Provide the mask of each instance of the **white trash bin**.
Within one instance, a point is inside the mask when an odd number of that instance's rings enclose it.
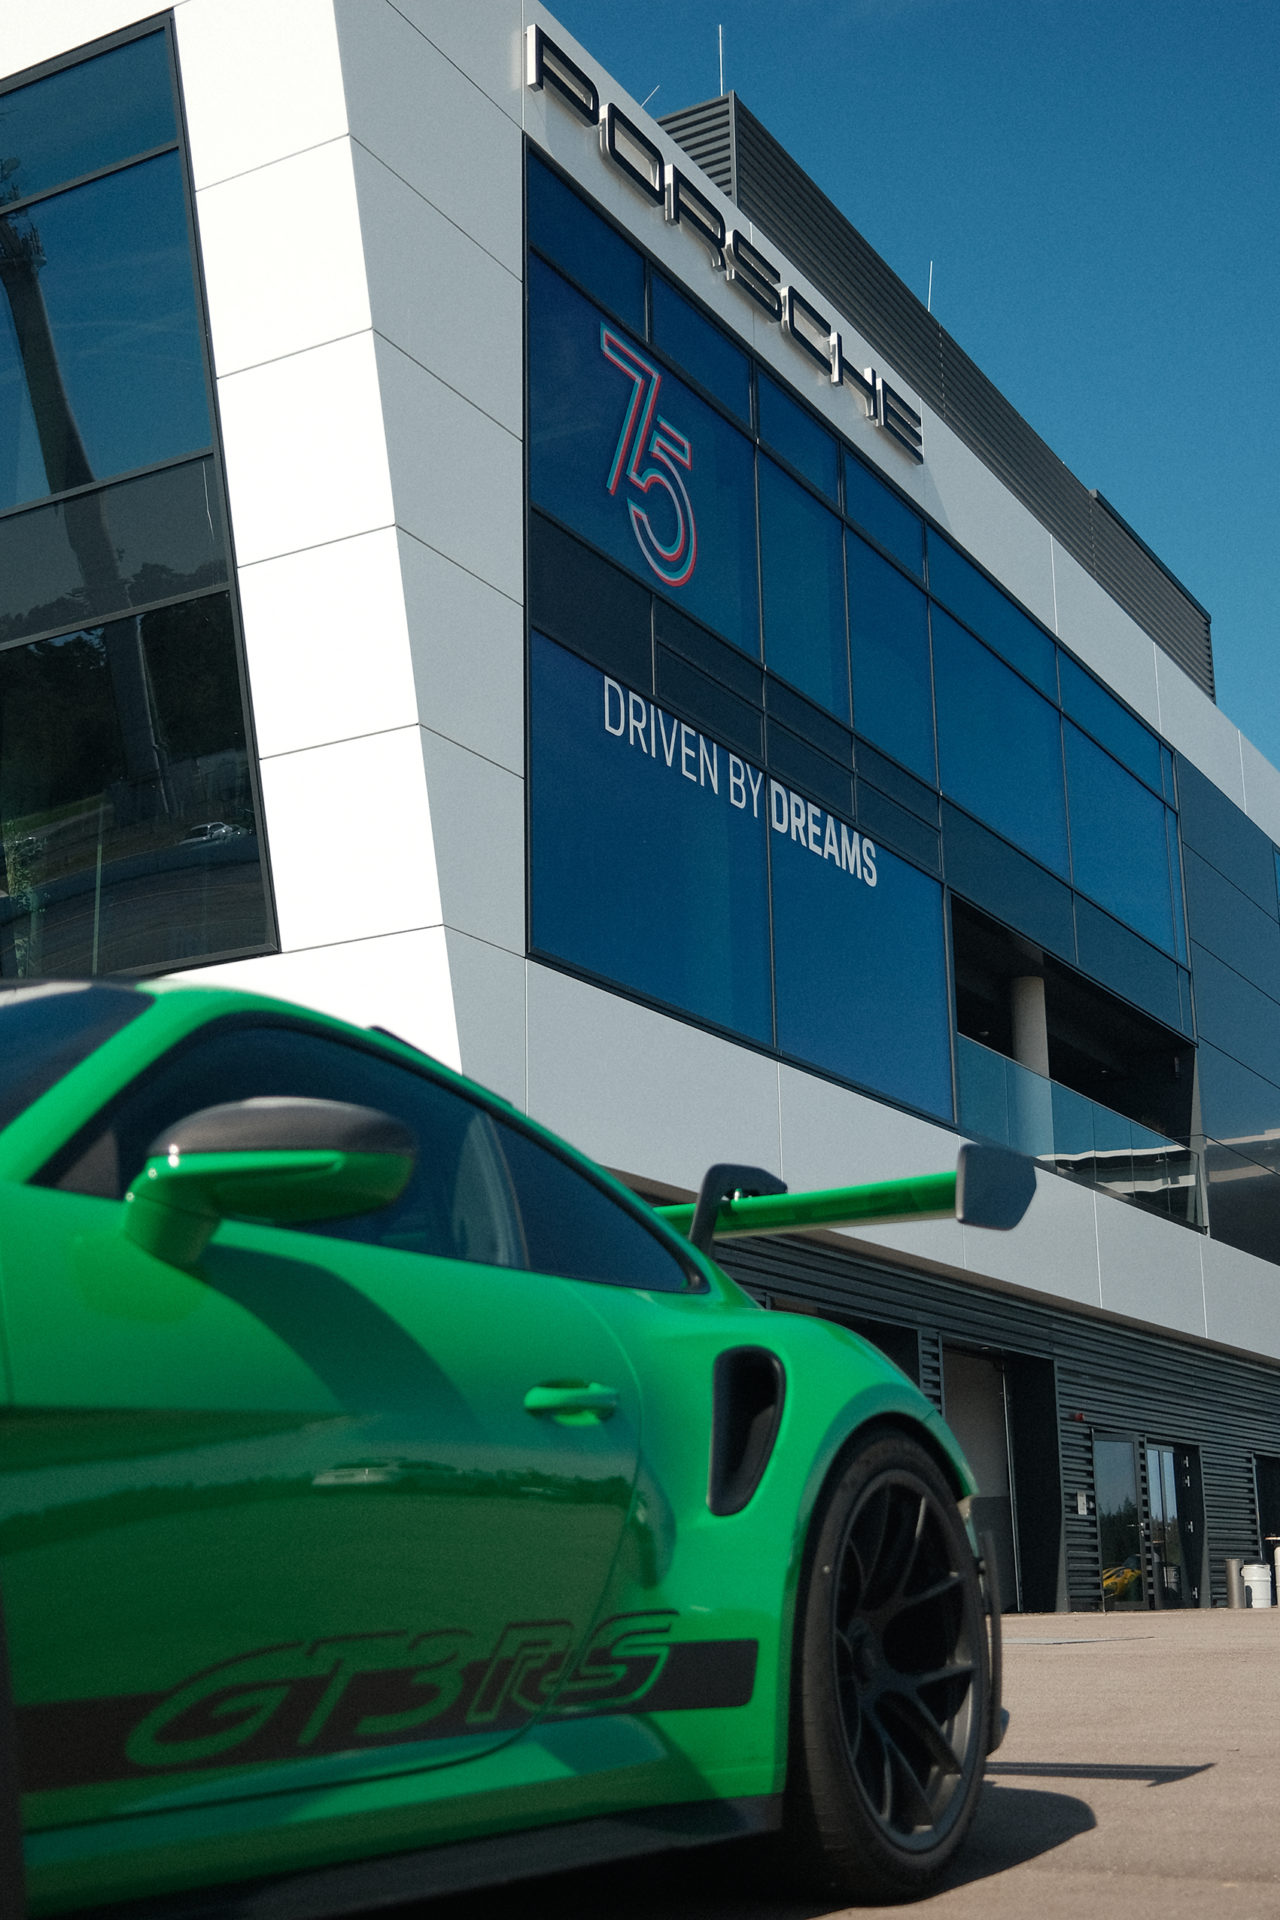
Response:
[[[1247,1593],[1246,1605],[1256,1608],[1272,1606],[1272,1571],[1266,1563],[1246,1563],[1241,1570]]]

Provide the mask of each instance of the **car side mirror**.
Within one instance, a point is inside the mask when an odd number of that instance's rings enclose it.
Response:
[[[411,1175],[418,1150],[414,1136],[402,1123],[375,1109],[324,1099],[263,1097],[205,1108],[186,1117],[152,1143],[144,1169],[125,1197],[124,1234],[146,1252],[181,1269],[192,1271],[223,1217],[248,1218],[280,1226],[351,1217],[386,1206],[401,1195]]]

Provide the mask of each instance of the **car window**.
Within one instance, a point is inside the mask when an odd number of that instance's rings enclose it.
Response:
[[[336,1099],[377,1108],[406,1123],[419,1143],[414,1173],[402,1197],[391,1206],[357,1218],[311,1225],[308,1231],[429,1255],[654,1290],[684,1291],[691,1283],[685,1266],[648,1223],[523,1129],[431,1076],[297,1026],[225,1022],[178,1047],[107,1106],[38,1176],[39,1183],[100,1197],[121,1198],[141,1169],[154,1140],[184,1117],[209,1105],[269,1095]]]
[[[152,1005],[150,997],[131,988],[52,982],[0,991],[0,1127],[7,1124],[102,1043]]]

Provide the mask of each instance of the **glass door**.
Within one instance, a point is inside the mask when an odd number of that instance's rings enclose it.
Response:
[[[1146,1448],[1153,1600],[1157,1609],[1200,1605],[1200,1552],[1198,1509],[1198,1459],[1191,1449],[1151,1444]]]
[[[1094,1475],[1100,1563],[1102,1607],[1105,1611],[1142,1609],[1146,1604],[1142,1546],[1142,1521],[1137,1444],[1131,1436],[1094,1436]]]

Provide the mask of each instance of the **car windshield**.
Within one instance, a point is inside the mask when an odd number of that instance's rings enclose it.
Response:
[[[152,1004],[148,995],[128,987],[85,983],[52,982],[0,991],[0,1128],[8,1124],[73,1067]]]

